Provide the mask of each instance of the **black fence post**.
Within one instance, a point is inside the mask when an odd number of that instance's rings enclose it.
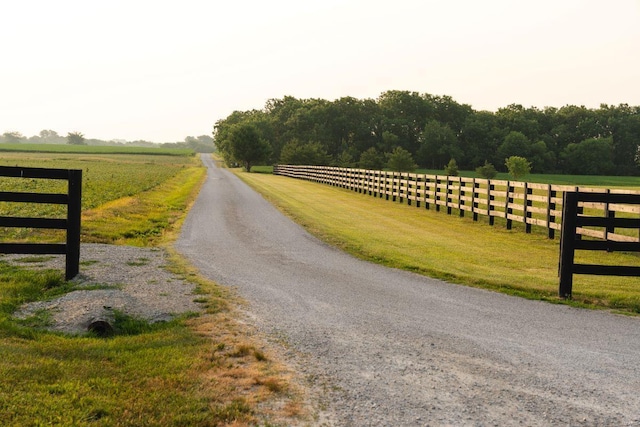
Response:
[[[66,243],[67,247],[66,264],[66,270],[65,272],[66,280],[70,280],[79,273],[80,245],[81,217],[82,183],[82,170],[69,170],[68,189],[68,195],[69,199],[67,213],[67,238]]]
[[[512,219],[510,219],[510,216],[514,210],[510,207],[514,200],[511,196],[511,192],[515,192],[515,189],[508,180],[507,185],[506,199],[505,208],[506,230],[512,230]]]
[[[578,210],[578,192],[564,192],[563,199],[563,207],[560,248],[559,273],[560,282],[559,285],[559,297],[566,299],[570,299],[572,294],[572,282],[573,276],[577,218]]]
[[[548,185],[547,200],[547,216],[548,238],[553,240],[555,237],[555,229],[552,228],[552,223],[555,223],[556,218],[551,212],[556,209],[556,203],[551,201],[557,197],[557,192],[553,188],[551,184]]]

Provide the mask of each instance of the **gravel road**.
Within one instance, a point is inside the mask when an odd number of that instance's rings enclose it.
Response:
[[[288,344],[292,361],[321,393],[322,405],[318,405],[318,425],[361,426],[517,425],[536,426],[557,425],[640,426],[640,319],[522,299],[452,284],[364,262],[343,253],[317,240],[283,215],[228,171],[216,167],[207,155],[202,159],[209,169],[208,179],[188,216],[176,246],[206,276],[223,285],[234,287],[250,303],[247,310],[258,326],[269,336]]]

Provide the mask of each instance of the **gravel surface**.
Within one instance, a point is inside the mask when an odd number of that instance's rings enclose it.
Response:
[[[41,301],[25,304],[13,316],[20,318],[30,317],[43,310],[51,312],[51,323],[47,329],[73,334],[81,334],[86,333],[90,324],[97,320],[112,321],[113,310],[118,310],[131,316],[146,320],[150,322],[167,321],[180,314],[200,311],[201,307],[193,301],[196,297],[193,293],[195,285],[185,281],[163,268],[166,263],[166,253],[163,249],[95,244],[82,244],[80,274],[73,280],[78,286],[92,289],[77,290],[48,301]],[[64,271],[65,256],[43,256],[5,255],[0,259],[30,268],[52,268]]]
[[[289,361],[307,378],[309,387],[317,393],[318,425],[357,426],[530,425],[640,426],[640,319],[521,299],[447,283],[357,260],[315,239],[284,216],[230,173],[215,167],[207,155],[203,161],[210,168],[208,179],[188,217],[176,246],[206,276],[223,285],[234,287],[249,303],[247,310],[256,325],[275,342],[287,344]]]

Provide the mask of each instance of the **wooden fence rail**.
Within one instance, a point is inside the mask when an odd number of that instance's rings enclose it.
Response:
[[[67,213],[66,218],[39,218],[0,216],[0,227],[55,229],[66,229],[66,243],[26,243],[4,242],[0,243],[0,253],[29,254],[66,254],[65,275],[67,281],[79,274],[81,201],[82,171],[76,170],[15,167],[0,166],[0,177],[63,180],[68,180],[68,194],[17,192],[0,192],[0,202],[48,204],[67,205]]]
[[[507,228],[511,229],[514,222],[523,223],[528,234],[533,226],[546,228],[548,237],[554,239],[556,231],[561,231],[563,196],[565,192],[602,192],[602,189],[511,181],[409,173],[319,166],[275,165],[274,174],[317,182],[349,189],[353,191],[426,209],[445,210],[449,215],[455,212],[460,216],[471,215],[475,222],[481,217],[486,217],[492,226],[497,218],[503,219]],[[620,217],[639,216],[640,207],[606,202],[583,202],[578,209],[590,212],[601,211],[605,214]],[[598,230],[590,227],[578,227],[577,234],[617,241],[636,242],[640,241],[638,234],[630,234],[629,230],[613,229]],[[640,191],[608,190],[610,194],[640,194]]]
[[[615,194],[607,191],[598,193],[594,192],[564,192],[563,213],[564,220],[562,228],[559,269],[559,296],[563,298],[571,298],[573,279],[574,274],[625,276],[640,276],[640,266],[601,265],[574,263],[575,250],[640,252],[640,244],[637,239],[615,233],[616,229],[634,230],[636,236],[640,230],[640,217],[616,217],[616,212],[630,212],[635,213],[640,205],[640,194]],[[617,206],[617,211],[609,208],[598,214],[589,214],[581,213],[585,207],[599,206],[603,204],[609,206]],[[583,234],[591,237],[587,239],[582,239]]]

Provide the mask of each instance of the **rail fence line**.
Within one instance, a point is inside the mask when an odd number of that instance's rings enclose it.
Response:
[[[607,189],[532,183],[525,182],[410,173],[320,166],[275,165],[274,174],[326,184],[385,199],[436,210],[446,209],[448,214],[456,213],[463,218],[468,212],[476,222],[480,216],[487,217],[490,224],[494,225],[495,218],[505,219],[507,229],[511,229],[514,221],[525,224],[525,232],[530,233],[532,226],[546,227],[549,239],[554,239],[556,230],[560,231],[562,227],[562,208],[564,192],[620,194],[640,194],[640,191]],[[600,213],[605,217],[637,217],[640,212],[640,206],[606,202],[580,202],[579,211],[595,215]],[[640,236],[623,229],[585,226],[577,228],[576,233],[583,236],[620,242],[640,242]]]
[[[38,243],[0,242],[0,254],[66,254],[65,273],[65,279],[70,280],[78,274],[79,270],[81,219],[82,170],[55,169],[22,167],[0,166],[0,177],[54,180],[64,180],[68,182],[66,194],[4,191],[0,191],[0,202],[66,205],[67,211],[66,218],[52,218],[8,216],[0,216],[0,227],[51,229],[66,230],[66,241],[62,243]]]

